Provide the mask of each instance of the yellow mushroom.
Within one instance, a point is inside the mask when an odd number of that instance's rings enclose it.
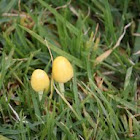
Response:
[[[60,84],[60,88],[63,93],[64,91],[64,83],[68,82],[73,76],[73,68],[71,64],[66,58],[62,56],[58,56],[53,62],[52,73],[53,78],[55,81],[60,83],[59,86]]]
[[[31,79],[31,85],[34,90],[39,93],[39,98],[41,101],[43,93],[44,90],[48,90],[49,88],[49,82],[50,84],[49,78],[46,72],[40,69],[36,69],[32,74]]]
[[[73,68],[71,64],[65,57],[61,56],[57,57],[53,62],[52,73],[53,79],[57,82],[61,83],[65,83],[69,81],[73,76]]]

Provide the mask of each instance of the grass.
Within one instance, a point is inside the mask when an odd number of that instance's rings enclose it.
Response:
[[[139,62],[140,49],[139,45],[140,29],[139,15],[140,9],[140,0],[126,0],[122,1],[112,0],[106,0],[102,1],[94,0],[61,1],[49,0],[45,1],[41,0],[35,1],[1,0],[0,3],[0,140],[3,137],[15,140],[105,140],[140,140],[140,95],[139,91],[140,87],[140,60]],[[74,71],[74,76],[72,80],[65,84],[65,92],[63,96],[58,83],[53,81],[51,74],[52,67],[51,54],[53,58],[61,55],[64,56],[72,63]],[[48,74],[51,81],[49,92],[44,92],[43,99],[40,103],[37,93],[31,88],[30,79],[32,72],[38,68],[45,70]]]

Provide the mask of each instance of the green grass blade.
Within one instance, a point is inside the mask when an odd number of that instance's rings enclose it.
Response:
[[[82,68],[83,68],[83,65],[81,61],[73,56],[65,52],[58,47],[57,47],[50,42],[46,40],[46,41],[40,36],[38,35],[34,32],[30,30],[29,29],[19,25],[20,27],[29,33],[39,41],[46,46],[48,43],[48,45],[50,48],[51,49],[57,53],[59,55],[65,56],[67,58],[71,61],[76,65]]]

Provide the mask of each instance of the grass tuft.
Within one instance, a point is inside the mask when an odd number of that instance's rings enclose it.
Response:
[[[31,0],[27,1],[13,0],[1,0],[0,3],[0,139],[25,140],[99,140],[123,140],[130,139],[139,140],[140,138],[140,64],[140,49],[139,45],[140,29],[139,19],[140,7],[139,8],[140,0],[126,0],[122,1],[112,0],[101,1],[95,0],[75,0],[66,1],[62,0],[58,1],[52,0],[45,1],[41,0],[35,1]],[[66,57],[72,64],[74,72],[74,77],[68,82],[64,84],[65,91],[62,94],[58,83],[52,80],[52,65],[53,59],[60,55]],[[39,68],[45,70],[48,74],[51,81],[49,92],[44,91],[42,101],[39,101],[38,94],[31,88],[30,81],[31,75],[34,70]]]

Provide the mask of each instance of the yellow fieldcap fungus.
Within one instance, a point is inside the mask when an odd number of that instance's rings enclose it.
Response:
[[[34,72],[32,73],[31,80],[31,85],[33,89],[37,92],[41,92],[42,91],[50,89],[49,88],[49,82],[50,84],[49,78],[46,72],[40,69],[38,69],[34,70]]]
[[[62,56],[58,56],[53,62],[52,73],[53,79],[57,82],[61,83],[65,83],[70,80],[73,76],[73,68],[71,64],[66,58]]]

